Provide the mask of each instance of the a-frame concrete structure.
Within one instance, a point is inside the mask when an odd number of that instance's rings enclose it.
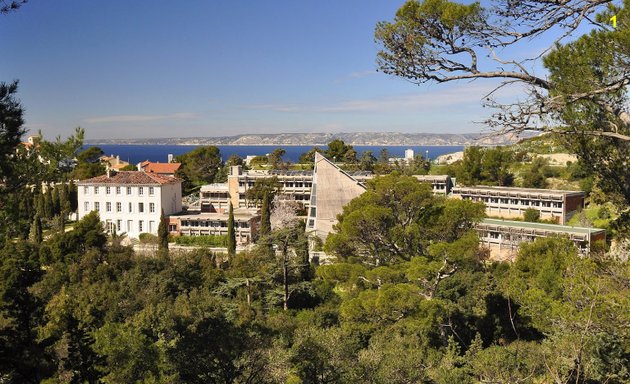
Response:
[[[360,195],[366,190],[365,186],[320,154],[316,153],[315,158],[311,196],[308,212],[308,218],[306,228],[307,232],[312,232],[324,240],[333,231],[333,227],[337,222],[337,215],[342,213],[342,208],[352,200]]]

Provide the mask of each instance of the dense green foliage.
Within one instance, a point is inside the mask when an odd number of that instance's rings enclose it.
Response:
[[[223,247],[227,246],[228,242],[228,237],[224,235],[203,235],[199,236],[181,236],[175,237],[175,243],[179,245],[204,246],[213,247]]]
[[[221,171],[223,166],[219,149],[214,146],[199,147],[190,152],[176,157],[176,160],[182,164],[180,168],[176,171],[176,176],[182,179],[182,183],[185,195],[197,190],[202,185],[220,181],[216,179],[221,175]]]
[[[182,254],[140,255],[114,241],[108,242],[96,212],[86,216],[69,232],[55,234],[41,242],[10,241],[0,252],[0,375],[6,383],[102,382],[107,383],[244,383],[380,383],[570,382],[623,383],[630,379],[630,326],[630,269],[626,263],[598,257],[580,258],[570,240],[548,238],[522,247],[515,264],[490,263],[474,232],[465,229],[479,214],[477,204],[452,205],[430,194],[425,186],[408,177],[392,175],[374,180],[368,192],[353,201],[340,217],[342,225],[334,243],[337,250],[356,249],[358,240],[344,225],[362,211],[369,212],[378,206],[385,210],[361,218],[366,226],[381,225],[388,243],[399,248],[393,257],[373,257],[359,253],[345,255],[335,263],[316,267],[308,263],[303,222],[273,231],[261,245],[225,261],[203,250]],[[395,210],[402,220],[386,221],[386,210]],[[428,221],[422,211],[436,219]]]

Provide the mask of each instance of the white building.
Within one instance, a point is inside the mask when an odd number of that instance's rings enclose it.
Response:
[[[180,212],[182,208],[182,195],[181,180],[149,173],[133,171],[123,171],[119,172],[110,172],[106,175],[99,176],[78,182],[78,210],[80,219],[92,211],[98,211],[101,219],[106,225],[108,231],[114,230],[118,233],[126,232],[129,237],[136,238],[142,233],[148,233],[157,234],[161,212],[167,215]]]

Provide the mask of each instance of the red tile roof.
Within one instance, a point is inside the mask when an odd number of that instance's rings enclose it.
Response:
[[[120,171],[118,172],[111,172],[111,176],[103,175],[80,181],[78,184],[118,184],[125,185],[129,184],[144,185],[161,185],[173,183],[180,183],[179,179],[172,177],[168,177],[136,171]]]
[[[144,171],[148,173],[169,174],[174,174],[180,167],[182,163],[154,163],[150,162],[145,166],[143,166]]]

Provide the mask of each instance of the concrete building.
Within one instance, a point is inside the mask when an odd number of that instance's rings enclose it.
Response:
[[[221,213],[225,212],[229,209],[230,197],[229,189],[227,183],[215,183],[213,184],[203,185],[200,190],[200,209],[202,213]]]
[[[310,195],[310,202],[308,208],[308,216],[306,230],[315,234],[324,240],[329,233],[333,231],[333,227],[337,222],[337,215],[341,213],[344,206],[352,200],[362,194],[366,189],[361,182],[342,170],[333,163],[320,154],[316,152],[314,169],[312,179],[312,187]]]
[[[306,205],[309,199],[312,180],[312,171],[269,170],[255,170],[243,171],[242,166],[231,166],[227,181],[230,198],[234,207],[247,207],[253,204],[246,199],[246,194],[249,189],[253,187],[257,180],[276,177],[280,185],[280,195],[285,194],[290,195],[298,202]]]
[[[229,216],[227,212],[221,213],[216,212],[212,213],[205,213],[192,214],[173,215],[169,217],[169,232],[173,235],[178,236],[227,235],[228,227],[228,218]],[[236,240],[238,244],[246,244],[252,241],[257,235],[260,222],[260,215],[256,209],[239,208],[234,210]]]
[[[414,175],[415,178],[421,182],[426,183],[430,183],[434,194],[447,196],[450,194],[453,187],[453,181],[449,175]]]
[[[584,207],[585,193],[580,191],[549,190],[543,189],[502,187],[480,186],[473,187],[456,187],[452,189],[453,197],[484,202],[486,206],[486,215],[504,218],[522,218],[528,208],[539,210],[541,219],[557,220],[559,224],[564,225],[578,211]]]
[[[476,229],[480,238],[480,243],[490,248],[492,258],[499,260],[514,260],[520,245],[525,242],[531,242],[538,238],[557,236],[567,238],[574,242],[578,248],[581,254],[589,254],[591,246],[595,241],[605,240],[605,230],[593,228],[585,228],[551,224],[533,223],[527,222],[492,219],[484,219],[481,223],[477,224]]]
[[[79,219],[83,217],[92,211],[98,211],[101,219],[105,224],[108,231],[114,230],[118,233],[126,232],[130,238],[137,238],[140,233],[148,233],[157,234],[160,216],[163,209],[165,216],[180,212],[182,208],[181,182],[179,179],[141,172],[133,171],[108,171],[107,174],[84,180],[78,182],[78,209]]]

